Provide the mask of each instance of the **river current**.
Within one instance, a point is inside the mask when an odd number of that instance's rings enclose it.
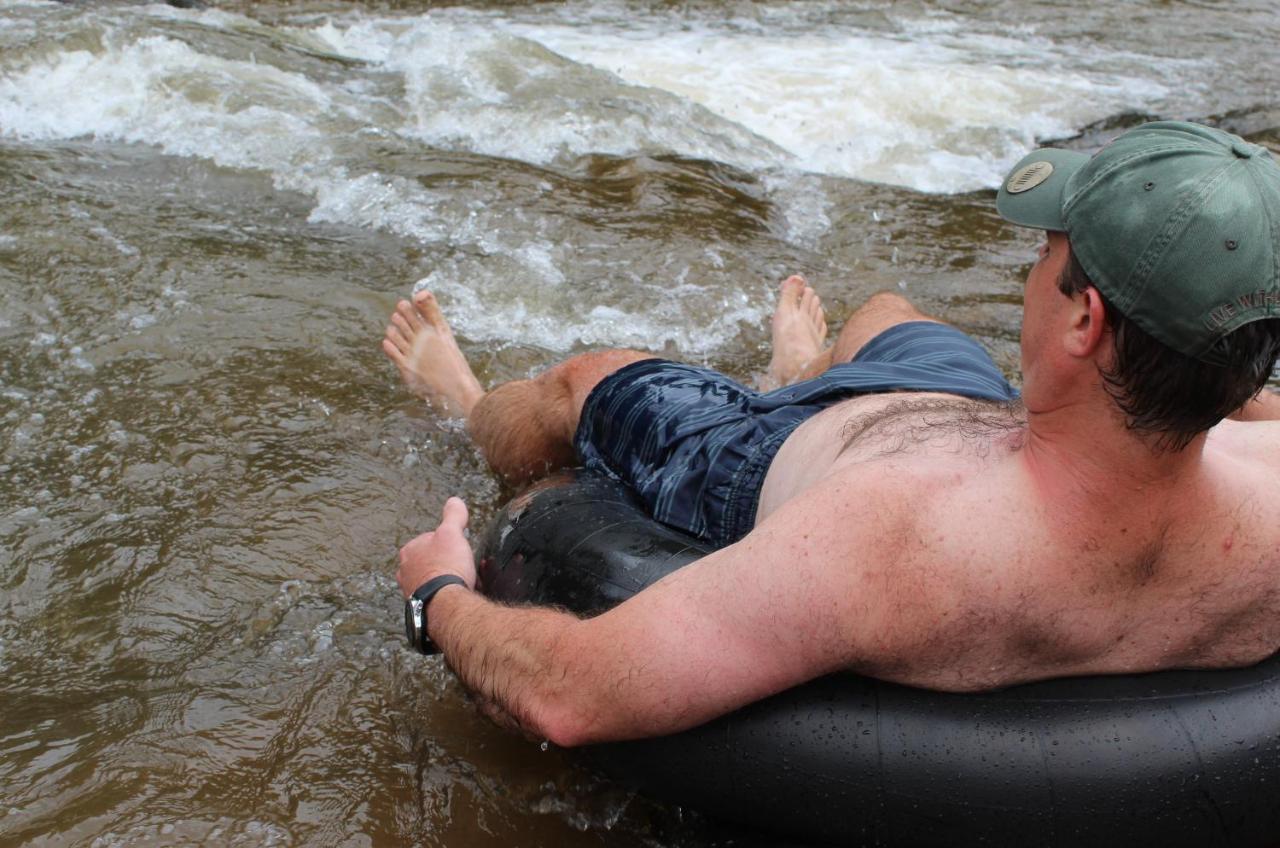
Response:
[[[1016,2],[1009,0],[580,3],[222,2],[201,6],[6,1],[0,7],[0,845],[696,846],[756,844],[689,811],[634,796],[572,760],[486,723],[441,663],[406,651],[393,573],[397,546],[431,525],[449,494],[465,496],[480,527],[507,497],[460,430],[406,395],[378,347],[390,309],[418,285],[434,289],[485,384],[533,374],[571,353],[609,344],[647,349],[753,378],[768,362],[766,325],[779,279],[800,271],[818,288],[834,322],[874,290],[894,289],[979,337],[1015,382],[1022,284],[1036,240],[995,217],[992,191],[1004,170],[1039,140],[1091,150],[1124,127],[1155,117],[1207,120],[1280,152],[1280,14],[1270,2]]]

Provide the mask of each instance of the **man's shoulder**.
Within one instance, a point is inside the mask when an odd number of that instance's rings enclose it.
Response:
[[[1012,542],[1007,531],[1018,508],[1020,482],[1000,463],[977,464],[948,458],[906,455],[880,461],[842,464],[804,493],[805,508],[792,513],[812,518],[814,530],[838,546],[858,545],[868,557],[886,553],[899,563],[909,558],[937,574],[954,564],[962,573],[969,564],[961,551],[1014,554],[1007,549]]]
[[[856,499],[834,497],[838,493],[857,494],[864,498],[871,498],[884,507],[900,507],[913,514],[919,513],[921,506],[927,502],[939,503],[951,499],[965,500],[970,493],[988,493],[1012,485],[1011,468],[1004,463],[962,454],[905,452],[871,461],[838,462],[818,486],[824,486],[834,508],[858,508]]]
[[[1223,420],[1210,431],[1208,444],[1231,457],[1267,463],[1280,466],[1280,420],[1257,420],[1245,421]]]
[[[1230,497],[1234,496],[1244,498],[1254,503],[1258,509],[1266,512],[1280,513],[1280,463],[1280,421],[1256,421],[1246,422],[1224,421],[1212,429],[1206,442],[1205,463],[1220,487]]]
[[[897,461],[874,462],[839,468],[774,514],[759,530],[766,547],[803,560],[830,604],[841,610],[841,637],[851,646],[875,645],[875,653],[850,655],[849,666],[862,673],[908,683],[943,688],[966,688],[980,679],[974,669],[989,667],[1013,624],[1001,618],[1013,606],[1000,591],[999,575],[1008,579],[1019,563],[1017,533],[998,506],[987,512],[981,508],[989,499],[981,485],[982,472],[942,467],[908,457]],[[942,655],[962,663],[969,671],[943,669]],[[1008,559],[1009,567],[993,569],[990,564]]]

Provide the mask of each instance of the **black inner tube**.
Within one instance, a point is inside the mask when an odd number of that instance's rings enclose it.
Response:
[[[672,737],[590,747],[585,753],[599,769],[648,793],[719,818],[810,842],[847,845],[1053,845],[1266,846],[1280,841],[1280,659],[1279,655],[1247,669],[1065,679],[1018,686],[991,693],[958,695],[925,691],[847,674],[827,676]],[[508,602],[559,606],[587,616],[601,612],[709,551],[703,544],[650,520],[625,486],[598,475],[554,477],[512,501],[490,529],[480,548],[480,580],[487,595]]]

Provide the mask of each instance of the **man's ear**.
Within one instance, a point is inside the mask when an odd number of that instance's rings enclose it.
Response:
[[[1083,291],[1073,296],[1072,301],[1071,323],[1067,336],[1067,351],[1073,355],[1080,357],[1091,357],[1098,352],[1099,347],[1107,334],[1105,307],[1101,294],[1095,287],[1090,286]]]

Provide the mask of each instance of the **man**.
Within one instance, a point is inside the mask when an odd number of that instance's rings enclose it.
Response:
[[[1245,665],[1280,649],[1280,428],[1273,394],[1260,394],[1280,347],[1280,169],[1264,149],[1207,127],[1169,121],[1131,130],[1093,157],[1062,150],[1037,150],[1016,167],[998,195],[998,210],[1011,222],[1048,231],[1024,291],[1021,404],[977,345],[894,295],[877,295],[853,315],[829,350],[818,297],[798,277],[785,281],[773,325],[775,349],[768,376],[783,388],[760,396],[710,372],[623,350],[580,355],[533,379],[482,390],[429,293],[399,304],[382,346],[413,390],[466,422],[494,469],[518,481],[578,460],[625,477],[659,518],[726,546],[589,621],[551,610],[503,608],[476,594],[464,503],[451,497],[439,527],[403,547],[398,580],[407,597],[426,583],[426,630],[467,687],[494,716],[563,745],[675,732],[817,676],[843,669],[907,684],[950,691],[980,690],[1057,676]]]

